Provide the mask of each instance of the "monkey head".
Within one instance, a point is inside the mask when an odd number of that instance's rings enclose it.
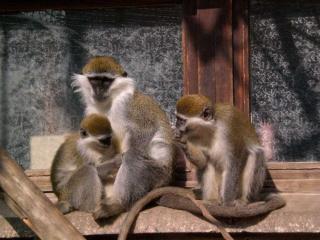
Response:
[[[176,137],[182,142],[190,141],[196,142],[202,140],[206,138],[205,136],[209,134],[208,139],[212,139],[211,134],[212,134],[214,119],[214,108],[212,103],[206,96],[200,95],[195,94],[193,95],[187,95],[182,97],[177,101],[176,108]]]
[[[97,114],[91,114],[86,117],[81,121],[79,133],[80,137],[78,142],[80,146],[85,147],[96,150],[101,150],[102,151],[107,148],[111,146],[112,142],[112,130],[110,122],[107,117]]]
[[[75,90],[82,93],[84,100],[88,103],[101,103],[106,102],[117,89],[125,87],[127,84],[131,84],[131,79],[127,78],[127,74],[124,70],[122,66],[112,57],[108,56],[97,56],[90,59],[86,65],[82,68],[82,74],[75,74],[73,78],[74,78],[72,85],[78,89]]]

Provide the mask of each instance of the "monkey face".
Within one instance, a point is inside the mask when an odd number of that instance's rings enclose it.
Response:
[[[188,142],[193,142],[191,143],[209,147],[213,138],[214,130],[214,125],[213,112],[209,109],[205,108],[199,115],[192,117],[188,117],[181,115],[177,114],[176,125],[176,130],[175,137],[179,142],[184,144]]]
[[[110,78],[105,76],[97,76],[93,77],[88,77],[88,79],[93,91],[93,98],[97,101],[102,101],[106,100],[108,90],[112,84],[114,80],[114,78]]]
[[[86,130],[82,128],[80,130],[80,137],[83,143],[87,144],[94,148],[107,148],[111,146],[112,142],[112,134],[108,133],[99,135],[98,136],[92,135]]]
[[[186,123],[187,120],[181,116],[177,115],[176,116],[176,127],[175,136],[177,139],[181,138],[184,131],[185,131],[185,127]]]

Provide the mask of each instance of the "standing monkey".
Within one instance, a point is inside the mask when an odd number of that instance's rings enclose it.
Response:
[[[73,210],[78,210],[90,212],[96,211],[102,199],[106,197],[109,198],[108,193],[104,195],[104,188],[110,181],[114,181],[115,175],[121,163],[121,158],[118,154],[118,143],[115,137],[113,137],[110,122],[106,117],[97,114],[93,114],[84,118],[81,123],[79,132],[69,135],[60,147],[55,155],[51,169],[51,181],[54,193],[58,196],[58,207],[64,214]]]
[[[133,80],[127,77],[126,73],[120,64],[112,57],[101,56],[92,58],[84,67],[81,74],[75,74],[73,84],[82,97],[86,107],[86,114],[97,113],[103,114],[109,118],[113,130],[120,143],[120,150],[122,154],[122,163],[116,177],[113,192],[123,207],[127,209],[135,202],[153,189],[163,186],[168,185],[171,179],[173,155],[172,139],[173,139],[171,127],[165,113],[153,99],[137,91]],[[95,215],[96,218],[112,216],[107,210]]]

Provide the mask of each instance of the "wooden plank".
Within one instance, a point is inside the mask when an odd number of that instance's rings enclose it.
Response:
[[[59,10],[66,10],[95,9],[99,8],[122,7],[130,7],[134,6],[145,7],[150,7],[161,6],[171,4],[181,4],[183,0],[140,0],[136,1],[130,0],[110,0],[106,1],[96,0],[68,0],[70,1],[56,0],[57,1],[51,0],[47,1],[35,0],[22,1],[18,0],[13,0],[9,1],[0,1],[0,12],[28,11],[37,11],[50,9]]]
[[[250,90],[249,75],[249,48],[248,25],[248,0],[238,0],[233,2],[233,61],[233,69],[234,91],[234,103],[238,108],[249,116],[250,110],[250,98],[249,94]]]
[[[216,33],[215,30],[220,18],[221,10],[220,8],[207,8],[207,6],[203,6],[203,8],[198,10],[197,17],[198,15],[198,27],[195,36],[199,45],[197,59],[198,57],[198,92],[208,97],[213,100],[215,100],[216,92],[216,87],[215,64],[216,52],[215,45],[216,37],[220,33]],[[204,4],[203,1],[198,1],[198,9],[200,3]]]
[[[67,235],[69,239],[84,239],[82,236],[62,214],[45,196],[28,178],[24,173],[20,166],[13,160],[9,156],[4,150],[0,149],[0,187],[4,190],[5,196],[4,200],[18,216],[20,216],[25,223],[42,239],[52,240],[65,239]]]
[[[310,232],[320,233],[319,225],[320,221],[319,208],[320,194],[281,194],[285,199],[287,203],[285,207],[279,210],[273,212],[268,215],[257,218],[232,221],[225,221],[225,225],[230,233],[254,233],[264,235],[267,233],[293,233],[293,234]],[[176,233],[217,233],[218,230],[202,219],[187,212],[161,207],[152,207],[140,213],[135,226],[134,233],[139,234],[147,234],[151,235],[155,234]],[[99,224],[93,220],[91,214],[82,212],[73,212],[65,216],[81,231],[86,235],[99,235],[106,234],[101,238],[106,238],[112,234],[117,234],[122,225],[125,214],[105,224]],[[19,236],[12,228],[7,232],[1,230],[5,229],[9,229],[10,225],[0,217],[0,238],[5,235],[7,237],[15,237]],[[26,236],[21,233],[20,237]],[[156,239],[166,239],[160,237]]]
[[[232,40],[232,0],[228,0],[224,1],[222,0],[217,2],[221,3],[220,4],[220,8],[217,12],[218,17],[215,29],[213,30],[215,35],[214,46],[215,55],[214,56],[214,65],[215,87],[215,102],[221,102],[231,104],[233,104],[233,71]]]
[[[184,81],[183,91],[184,95],[198,93],[198,73],[197,75],[198,67],[198,61],[197,57],[198,51],[198,45],[197,38],[195,38],[197,30],[197,18],[196,11],[197,13],[196,4],[196,0],[184,0],[183,3],[183,9],[182,32],[182,39],[183,61],[183,83]]]
[[[264,190],[270,191],[274,191],[275,189],[280,192],[287,193],[320,193],[320,179],[272,179],[274,180],[269,180],[265,181]]]
[[[184,84],[184,94],[200,93],[209,97],[214,102],[220,102],[233,103],[233,90],[232,67],[232,15],[231,0],[225,1],[218,1],[200,0],[196,1],[196,11],[189,10],[195,8],[195,1],[189,0],[184,2],[184,6],[185,12],[182,26],[183,34]]]
[[[300,170],[307,169],[320,169],[320,162],[269,162],[268,165],[268,169],[289,169],[293,170],[296,169]]]
[[[269,175],[268,173],[267,179],[274,179],[277,188],[284,189],[283,191],[290,192],[298,191],[303,192],[303,191],[308,192],[318,191],[318,187],[311,184],[318,184],[314,180],[320,179],[320,163],[312,162],[269,162],[268,165]],[[193,187],[197,185],[196,176],[195,171],[190,163],[186,161],[186,164],[179,165],[175,171],[175,177],[176,185],[181,186]],[[43,170],[26,170],[25,172],[29,179],[39,187],[42,191],[47,193],[52,192],[52,187],[50,181],[50,171],[47,169]],[[311,182],[307,182],[306,189],[304,190],[304,186],[305,180],[311,180]],[[280,182],[276,180],[288,180],[285,182]],[[290,181],[292,180],[296,180],[291,184]],[[293,190],[289,190],[292,186]],[[288,184],[288,187],[283,185]]]
[[[281,170],[275,169],[277,170],[271,170],[270,169],[268,178],[277,179],[320,179],[320,169],[313,169],[303,170],[299,169],[291,170]]]

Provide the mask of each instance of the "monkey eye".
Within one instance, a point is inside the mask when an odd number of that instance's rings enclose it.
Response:
[[[186,120],[178,116],[176,118],[176,127],[178,127],[183,126],[186,122]]]
[[[85,129],[81,128],[80,131],[80,137],[83,138],[87,137],[88,135],[87,131]]]
[[[206,108],[203,112],[202,114],[202,118],[205,120],[211,120],[213,117],[213,113],[211,109],[210,108]]]

